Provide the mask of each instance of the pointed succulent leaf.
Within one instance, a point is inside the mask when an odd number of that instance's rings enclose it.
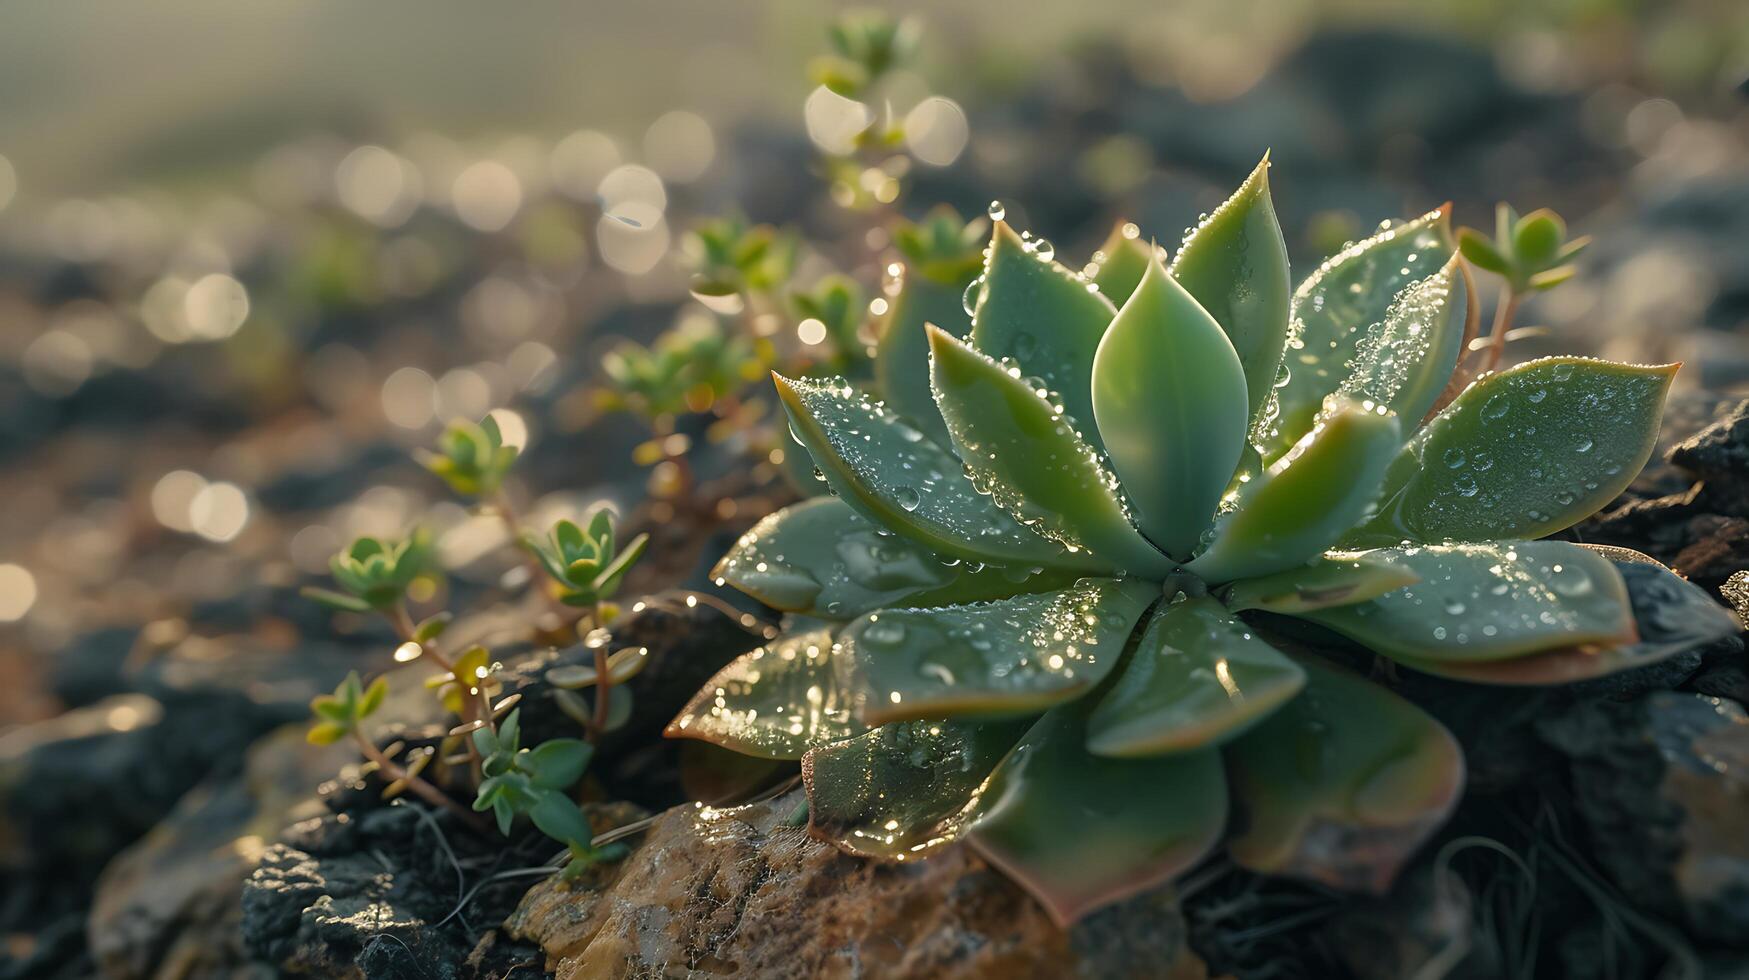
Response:
[[[1580,546],[1609,560],[1624,579],[1634,612],[1639,642],[1613,643],[1582,643],[1507,660],[1474,662],[1466,661],[1401,660],[1416,670],[1471,683],[1506,685],[1550,685],[1576,682],[1653,664],[1679,653],[1695,650],[1742,631],[1734,615],[1699,587],[1683,579],[1649,557],[1621,549]]]
[[[997,220],[973,317],[972,344],[981,352],[995,359],[1012,358],[1026,375],[1037,377],[1062,399],[1063,410],[1086,439],[1097,447],[1090,393],[1091,368],[1097,345],[1116,311],[1112,303],[1069,269],[1037,253],[1005,223]]]
[[[1243,367],[1251,413],[1255,413],[1274,390],[1288,332],[1291,285],[1286,245],[1274,211],[1268,185],[1269,162],[1266,155],[1238,190],[1189,233],[1172,261],[1171,274],[1226,331]]]
[[[588,844],[592,838],[592,830],[587,819],[573,801],[563,793],[553,789],[539,789],[534,793],[535,799],[528,811],[531,820],[546,836],[563,843]]]
[[[503,836],[509,836],[516,815],[516,811],[514,806],[507,796],[499,795],[490,805],[498,829]]]
[[[414,631],[414,640],[421,644],[429,643],[439,638],[453,622],[453,615],[447,612],[439,612],[419,622]]]
[[[1421,581],[1364,603],[1304,613],[1303,617],[1326,626],[1382,654],[1417,661],[1477,662],[1507,659],[1546,650],[1589,644],[1614,645],[1635,640],[1635,627],[1622,576],[1607,559],[1578,545],[1558,540],[1486,544],[1413,547],[1381,551],[1418,573]]]
[[[1264,576],[1236,581],[1229,590],[1224,604],[1234,612],[1254,609],[1277,613],[1292,614],[1363,602],[1419,581],[1418,575],[1407,565],[1391,561],[1388,556],[1370,552],[1330,553],[1308,565]]]
[[[1237,505],[1217,523],[1211,545],[1186,567],[1210,582],[1224,582],[1270,574],[1303,565],[1325,551],[1360,520],[1377,499],[1380,483],[1401,441],[1399,419],[1351,403],[1335,411],[1259,477],[1239,489]]]
[[[591,514],[586,538],[596,543],[602,556],[612,556],[616,551],[615,545],[614,514],[609,508],[601,507]]]
[[[1085,579],[1065,591],[960,606],[873,612],[845,628],[838,655],[850,657],[860,694],[856,713],[868,725],[895,721],[967,716],[1004,717],[1037,712],[1083,693],[1099,683],[1122,655],[1129,634],[1158,589],[1139,580]]]
[[[1115,759],[1092,755],[1085,748],[1087,709],[1083,703],[1058,707],[1038,721],[992,775],[968,837],[975,849],[1038,899],[1054,920],[1065,927],[1094,909],[1161,884],[1199,861],[1217,843],[1227,817],[1227,798],[1220,754],[1213,749],[1137,759]]]
[[[642,557],[647,549],[650,537],[646,532],[632,539],[596,577],[591,584],[592,588],[598,599],[605,599],[610,597],[616,592],[625,575]]]
[[[1111,302],[1120,307],[1125,303],[1140,283],[1149,265],[1154,260],[1155,246],[1141,240],[1139,229],[1134,223],[1119,219],[1085,271],[1088,277]]]
[[[1413,423],[1425,417],[1447,385],[1458,362],[1470,318],[1475,315],[1470,283],[1461,261],[1455,257],[1433,275],[1404,289],[1395,299],[1382,320],[1370,327],[1358,344],[1351,374],[1325,404],[1341,399],[1378,405]]]
[[[328,745],[336,743],[347,736],[350,732],[350,727],[333,722],[325,721],[314,724],[306,733],[306,740],[312,745]]]
[[[861,734],[866,728],[852,714],[852,695],[842,663],[837,660],[830,631],[822,629],[786,636],[737,658],[717,673],[667,727],[665,736],[701,739],[746,755],[777,759],[800,759],[809,748]]]
[[[1074,573],[942,559],[916,543],[871,523],[839,498],[812,499],[767,516],[746,533],[712,571],[713,576],[779,610],[842,620],[890,606],[930,606],[1004,598],[1015,594],[1064,588],[1074,583]]]
[[[1229,842],[1230,854],[1239,865],[1261,873],[1294,875],[1341,887],[1383,892],[1407,858],[1443,823],[1461,793],[1464,770],[1460,748],[1450,733],[1418,707],[1371,682],[1315,658],[1305,658],[1306,691],[1226,748],[1234,799],[1243,814],[1242,831]]]
[[[1096,706],[1088,722],[1087,749],[1098,756],[1136,757],[1181,752],[1215,745],[1235,737],[1297,694],[1305,683],[1302,669],[1207,597],[1183,599],[1156,609],[1136,649],[1116,681]]]
[[[362,720],[374,713],[381,705],[387,694],[388,686],[387,677],[378,677],[372,682],[359,699],[355,709],[355,717]]]
[[[1051,538],[1075,556],[1088,555],[1104,570],[1125,570],[1141,575],[1159,575],[1170,569],[1171,563],[1131,525],[1115,476],[1045,394],[1019,374],[939,329],[931,329],[932,385],[954,443],[976,487],[989,491],[989,499],[1022,523]]]
[[[1510,264],[1508,260],[1488,237],[1470,228],[1463,228],[1458,231],[1458,247],[1463,257],[1478,268],[1503,275],[1510,271]]]
[[[960,336],[970,329],[970,321],[963,309],[963,293],[976,273],[975,269],[948,283],[936,282],[907,269],[896,294],[890,297],[888,311],[880,323],[873,366],[875,383],[889,407],[942,447],[950,445],[945,425],[935,404],[929,381],[929,348],[925,325],[932,323]]]
[[[1086,555],[1067,555],[1062,547],[1030,531],[973,486],[959,460],[879,404],[858,394],[844,381],[822,383],[774,377],[796,437],[805,446],[836,493],[862,515],[941,554],[1002,563],[1086,568],[1094,564]]]
[[[1285,360],[1289,372],[1287,381],[1278,389],[1279,411],[1272,421],[1262,420],[1254,437],[1271,460],[1287,450],[1312,426],[1326,396],[1335,391],[1348,376],[1347,368],[1369,326],[1382,320],[1395,297],[1406,286],[1436,273],[1451,257],[1454,247],[1448,220],[1449,210],[1444,208],[1389,228],[1330,257],[1299,286],[1292,298],[1290,331]]]
[[[1142,530],[1169,553],[1187,557],[1208,525],[1244,448],[1249,415],[1244,368],[1226,333],[1202,306],[1164,270],[1157,256],[1149,259],[1142,279],[1103,337],[1093,364],[1093,403],[1097,424],[1124,489],[1136,507]]]
[[[518,765],[527,770],[536,787],[552,790],[566,789],[581,779],[593,755],[593,746],[579,739],[558,738],[547,740],[530,750]]]
[[[810,749],[801,766],[809,798],[809,833],[853,855],[894,860],[920,859],[959,840],[990,773],[1029,727],[1027,720],[972,724],[947,721],[916,721],[883,725],[852,738]]]
[[[1575,357],[1553,357],[1527,362],[1475,381],[1411,440],[1388,469],[1378,514],[1343,540],[1346,547],[1361,548],[1405,542],[1480,541],[1543,537],[1572,525],[1614,499],[1639,473],[1656,441],[1666,393],[1677,366],[1643,367]]]

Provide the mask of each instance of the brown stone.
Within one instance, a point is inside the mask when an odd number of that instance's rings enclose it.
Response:
[[[936,978],[1137,977],[1203,980],[1207,971],[1185,944],[1185,928],[1170,890],[1157,890],[1098,913],[1066,932],[1054,925],[1036,902],[962,846],[915,864],[882,864],[850,858],[787,823],[802,797],[794,792],[770,802],[719,810],[690,804],[662,814],[630,857],[569,884],[553,879],[534,887],[504,926],[511,937],[540,944],[558,980],[624,977],[866,978],[895,976]]]

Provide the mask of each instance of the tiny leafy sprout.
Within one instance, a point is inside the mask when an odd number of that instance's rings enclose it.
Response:
[[[601,362],[609,384],[598,397],[598,407],[610,411],[630,411],[653,421],[685,412],[706,412],[759,377],[766,364],[746,337],[727,335],[713,317],[687,320],[660,335],[650,348],[628,341],[606,355]]]
[[[983,266],[982,250],[986,242],[988,223],[983,217],[967,223],[949,206],[941,205],[932,209],[921,221],[914,223],[901,219],[892,228],[893,243],[912,271],[940,283],[963,282],[977,274]]]
[[[593,863],[616,858],[624,853],[623,846],[594,847],[592,830],[585,815],[565,791],[582,778],[594,752],[592,746],[582,740],[567,738],[550,739],[529,750],[520,747],[519,710],[510,712],[496,728],[482,727],[472,732],[473,743],[481,759],[482,780],[472,807],[477,812],[491,811],[501,833],[508,836],[517,816],[527,816],[542,833],[566,846],[572,858],[564,873],[572,877]]]
[[[1481,377],[1429,419],[1458,362],[1471,299],[1443,209],[1383,229],[1326,261],[1293,289],[1264,164],[1185,238],[1167,267],[1158,249],[1125,249],[1135,274],[1085,279],[997,218],[965,338],[911,318],[886,325],[924,335],[912,369],[927,372],[931,401],[898,413],[841,379],[776,381],[793,430],[833,492],[764,518],[718,564],[716,576],[794,618],[790,632],[725,666],[671,723],[668,735],[704,739],[747,755],[803,761],[811,833],[855,855],[913,861],[963,839],[1034,894],[1061,923],[1176,876],[1221,844],[1245,868],[1380,891],[1455,806],[1464,777],[1457,741],[1418,706],[1302,645],[1308,634],[1358,647],[1417,671],[1485,685],[1564,683],[1644,665],[1684,647],[1640,641],[1625,584],[1630,573],[1685,596],[1699,635],[1734,631],[1730,615],[1645,557],[1546,539],[1615,499],[1649,457],[1674,369],[1554,356]],[[1311,623],[1286,639],[1284,617]]]
[[[643,555],[648,545],[648,534],[640,534],[620,549],[616,544],[613,512],[604,507],[593,512],[584,528],[568,520],[559,520],[545,540],[529,535],[524,542],[559,588],[561,601],[571,606],[592,607],[612,597],[617,591],[625,575]]]
[[[1497,206],[1495,235],[1492,239],[1477,229],[1461,228],[1458,235],[1459,248],[1465,258],[1476,267],[1502,276],[1514,293],[1548,290],[1570,279],[1578,271],[1572,261],[1591,243],[1588,236],[1568,240],[1565,221],[1551,209],[1542,208],[1521,217],[1508,203],[1502,202]]]
[[[445,482],[459,495],[485,498],[496,492],[520,452],[519,446],[506,446],[497,420],[489,415],[477,423],[461,419],[453,420],[440,436],[437,451],[419,450],[417,456],[422,465]]]
[[[387,692],[386,678],[379,677],[366,688],[356,671],[349,673],[332,695],[320,695],[312,700],[311,705],[314,723],[307,733],[307,741],[317,745],[328,745],[355,734],[364,720],[379,708]]]
[[[500,692],[501,686],[495,675],[499,665],[485,646],[474,645],[464,651],[452,661],[453,670],[433,675],[425,680],[425,688],[434,691],[446,710],[463,716],[470,700],[482,696],[490,700]]]
[[[920,22],[910,18],[896,18],[881,11],[860,10],[843,13],[829,27],[827,33],[832,53],[818,58],[810,65],[810,74],[815,82],[844,97],[856,99],[893,69],[909,61],[915,53],[921,35]]]
[[[302,591],[305,596],[334,608],[355,612],[389,609],[402,600],[412,582],[427,569],[431,548],[431,536],[423,529],[417,529],[404,539],[392,544],[373,537],[360,537],[331,560],[330,566],[333,578],[343,592],[308,587]]]
[[[812,290],[795,292],[792,297],[792,304],[803,322],[798,332],[804,342],[811,344],[829,341],[835,362],[843,368],[862,360],[865,345],[858,340],[858,332],[866,313],[862,288],[854,279],[840,275],[832,275],[821,280]]]
[[[798,237],[768,225],[751,225],[742,218],[731,216],[713,219],[694,229],[688,236],[686,245],[694,270],[692,290],[696,298],[716,312],[733,314],[740,311],[745,294],[757,294],[777,289],[788,281],[794,270],[798,247]]]

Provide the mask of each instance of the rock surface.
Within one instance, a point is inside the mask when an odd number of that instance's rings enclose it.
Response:
[[[1743,814],[1749,811],[1749,717],[1740,705],[1720,698],[1674,692],[1655,692],[1631,702],[1593,701],[1539,724],[1539,732],[1568,758],[1568,773],[1578,812],[1591,839],[1587,852],[1633,900],[1644,908],[1680,912],[1692,934],[1726,947],[1749,948],[1749,836],[1742,833]]]
[[[504,926],[509,935],[539,944],[558,980],[618,977],[728,977],[790,978],[902,976],[940,978],[1110,977],[1204,978],[1207,971],[1186,946],[1184,927],[1169,890],[1151,892],[1095,915],[1067,933],[1055,927],[1033,900],[963,847],[914,865],[886,865],[849,858],[786,821],[803,797],[795,791],[771,801],[725,810],[685,805],[662,814],[625,862],[596,870],[575,885],[549,880],[533,888]]]

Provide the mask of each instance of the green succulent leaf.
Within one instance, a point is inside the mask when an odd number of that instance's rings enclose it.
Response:
[[[1172,563],[1134,529],[1119,495],[1117,478],[1106,469],[1098,451],[1083,439],[1040,389],[1011,369],[939,329],[931,329],[932,384],[953,442],[972,477],[974,490],[988,490],[988,498],[1018,521],[1059,543],[1073,556],[1089,555],[1102,571],[1123,570],[1141,575],[1164,575]]]
[[[518,766],[528,771],[535,786],[551,790],[564,790],[581,779],[593,755],[593,745],[578,739],[561,738],[547,740],[534,748],[518,761]]]
[[[1364,516],[1378,497],[1380,482],[1402,441],[1397,417],[1350,403],[1334,411],[1266,471],[1239,490],[1236,506],[1218,522],[1210,546],[1186,567],[1212,583],[1266,575],[1303,565],[1328,549]]]
[[[1460,260],[1455,257],[1433,275],[1400,291],[1381,321],[1369,328],[1357,347],[1352,372],[1330,399],[1372,403],[1386,408],[1413,424],[1425,417],[1447,385],[1459,360],[1470,317],[1475,316],[1469,279]]]
[[[1091,910],[1161,884],[1199,861],[1217,843],[1227,817],[1227,797],[1219,752],[1208,750],[1134,759],[1114,759],[1089,754],[1084,747],[1088,714],[1084,702],[1056,708],[1035,724],[990,778],[968,838],[976,850],[1037,898],[1056,922],[1066,927]]]
[[[1495,661],[1401,660],[1416,670],[1471,683],[1503,685],[1551,685],[1577,682],[1656,663],[1680,652],[1691,651],[1741,631],[1741,625],[1731,613],[1703,590],[1646,556],[1620,557],[1621,549],[1579,546],[1609,560],[1625,580],[1640,636],[1638,642],[1593,642],[1560,647],[1520,657]]]
[[[1486,541],[1542,537],[1569,527],[1614,499],[1640,471],[1656,442],[1665,396],[1677,366],[1643,367],[1575,357],[1551,357],[1525,363],[1475,381],[1411,440],[1388,469],[1378,514],[1343,540],[1346,547],[1361,548],[1405,542]]]
[[[1093,359],[1100,340],[1116,311],[1113,304],[1068,268],[1040,256],[1005,223],[997,221],[983,276],[984,280],[973,316],[972,346],[995,359],[1012,358],[1026,375],[1041,378],[1044,387],[1059,394],[1064,412],[1087,441],[1098,447],[1098,435],[1094,430],[1090,383]]]
[[[921,859],[959,840],[990,773],[1028,729],[1028,721],[970,724],[945,721],[916,721],[884,725],[849,739],[819,746],[807,752],[802,767],[809,800],[809,833],[853,855],[894,860]]]
[[[970,321],[963,309],[962,295],[976,273],[975,268],[956,281],[940,283],[906,270],[897,293],[891,297],[887,314],[880,322],[873,369],[876,384],[888,406],[939,445],[950,446],[946,428],[934,401],[929,379],[929,347],[925,324],[934,324],[959,335],[970,329]]]
[[[351,729],[344,725],[325,721],[314,724],[306,733],[306,740],[312,745],[328,745],[336,743],[350,734]]]
[[[939,554],[1002,563],[1098,570],[1086,555],[1069,555],[1061,546],[1030,531],[975,488],[956,457],[841,380],[823,383],[774,377],[796,437],[805,446],[836,493],[869,520],[911,538]]]
[[[575,843],[586,845],[592,840],[592,830],[587,819],[575,803],[562,793],[552,789],[540,789],[535,792],[533,804],[528,808],[528,815],[537,828],[548,837],[565,844]]]
[[[1458,231],[1458,248],[1463,257],[1473,265],[1483,270],[1503,275],[1509,273],[1511,267],[1509,261],[1486,235],[1469,228],[1463,228]]]
[[[1310,429],[1326,397],[1345,381],[1359,344],[1370,326],[1382,320],[1400,290],[1435,273],[1449,261],[1454,249],[1446,207],[1408,222],[1392,226],[1328,259],[1299,286],[1292,297],[1290,330],[1285,360],[1290,376],[1277,391],[1280,409],[1272,421],[1265,415],[1253,436],[1270,460],[1289,449]]]
[[[1465,769],[1457,740],[1421,709],[1377,685],[1316,658],[1301,659],[1307,678],[1306,690],[1226,748],[1233,795],[1244,817],[1241,831],[1228,844],[1235,862],[1257,872],[1313,878],[1338,887],[1385,891],[1406,859],[1441,825],[1460,796]]]
[[[1380,553],[1418,573],[1421,581],[1362,603],[1304,613],[1305,618],[1329,627],[1385,655],[1420,662],[1480,662],[1506,659],[1546,650],[1589,644],[1614,645],[1635,640],[1635,627],[1622,576],[1607,558],[1577,545],[1557,540],[1467,545],[1430,546],[1386,549]]]
[[[966,716],[1005,717],[1038,712],[1089,690],[1102,680],[1121,656],[1131,630],[1158,591],[1139,580],[1085,579],[1063,592],[1021,596],[999,601],[929,609],[879,611],[859,619],[843,631],[838,656],[850,657],[861,693],[856,713],[871,726],[894,721]]]
[[[1226,333],[1194,297],[1175,281],[1156,257],[1149,259],[1143,278],[1101,341],[1093,365],[1093,404],[1099,430],[1125,491],[1136,507],[1143,532],[1169,552],[1187,558],[1207,526],[1244,448],[1249,415],[1244,368]]]
[[[649,534],[640,534],[630,541],[594,579],[590,587],[597,600],[609,598],[616,593],[626,574],[645,554],[649,541]]]
[[[1268,185],[1269,160],[1266,155],[1239,189],[1189,234],[1172,261],[1171,274],[1227,333],[1243,367],[1251,413],[1257,412],[1274,389],[1288,333],[1291,284],[1286,245],[1273,208]]]
[[[1003,598],[1023,592],[1049,591],[1074,584],[1074,573],[942,559],[915,542],[892,533],[864,518],[841,499],[826,497],[806,501],[767,516],[746,533],[712,571],[713,576],[779,610],[842,620],[892,606],[931,606]]]
[[[1230,587],[1225,600],[1226,607],[1235,612],[1253,609],[1285,614],[1294,614],[1363,602],[1419,581],[1418,575],[1406,565],[1392,561],[1385,555],[1373,553],[1330,553],[1310,564],[1264,576],[1237,581]]]
[[[1088,277],[1111,302],[1120,307],[1125,303],[1140,283],[1149,265],[1155,259],[1155,245],[1142,242],[1138,227],[1133,223],[1119,219],[1085,271]]]
[[[613,685],[621,685],[632,679],[646,667],[650,659],[647,648],[642,647],[627,647],[611,654],[607,660],[607,673]],[[550,668],[543,674],[548,683],[557,687],[574,690],[593,686],[600,682],[594,663],[571,663]]]
[[[1091,715],[1087,728],[1087,749],[1098,756],[1135,757],[1181,752],[1218,744],[1238,735],[1298,693],[1304,685],[1304,671],[1210,598],[1184,598],[1156,609],[1132,657]]]
[[[799,759],[812,747],[859,735],[868,729],[853,716],[853,694],[829,630],[821,629],[786,636],[739,657],[719,671],[688,703],[665,730],[668,737],[697,738],[749,756],[777,759]]]

